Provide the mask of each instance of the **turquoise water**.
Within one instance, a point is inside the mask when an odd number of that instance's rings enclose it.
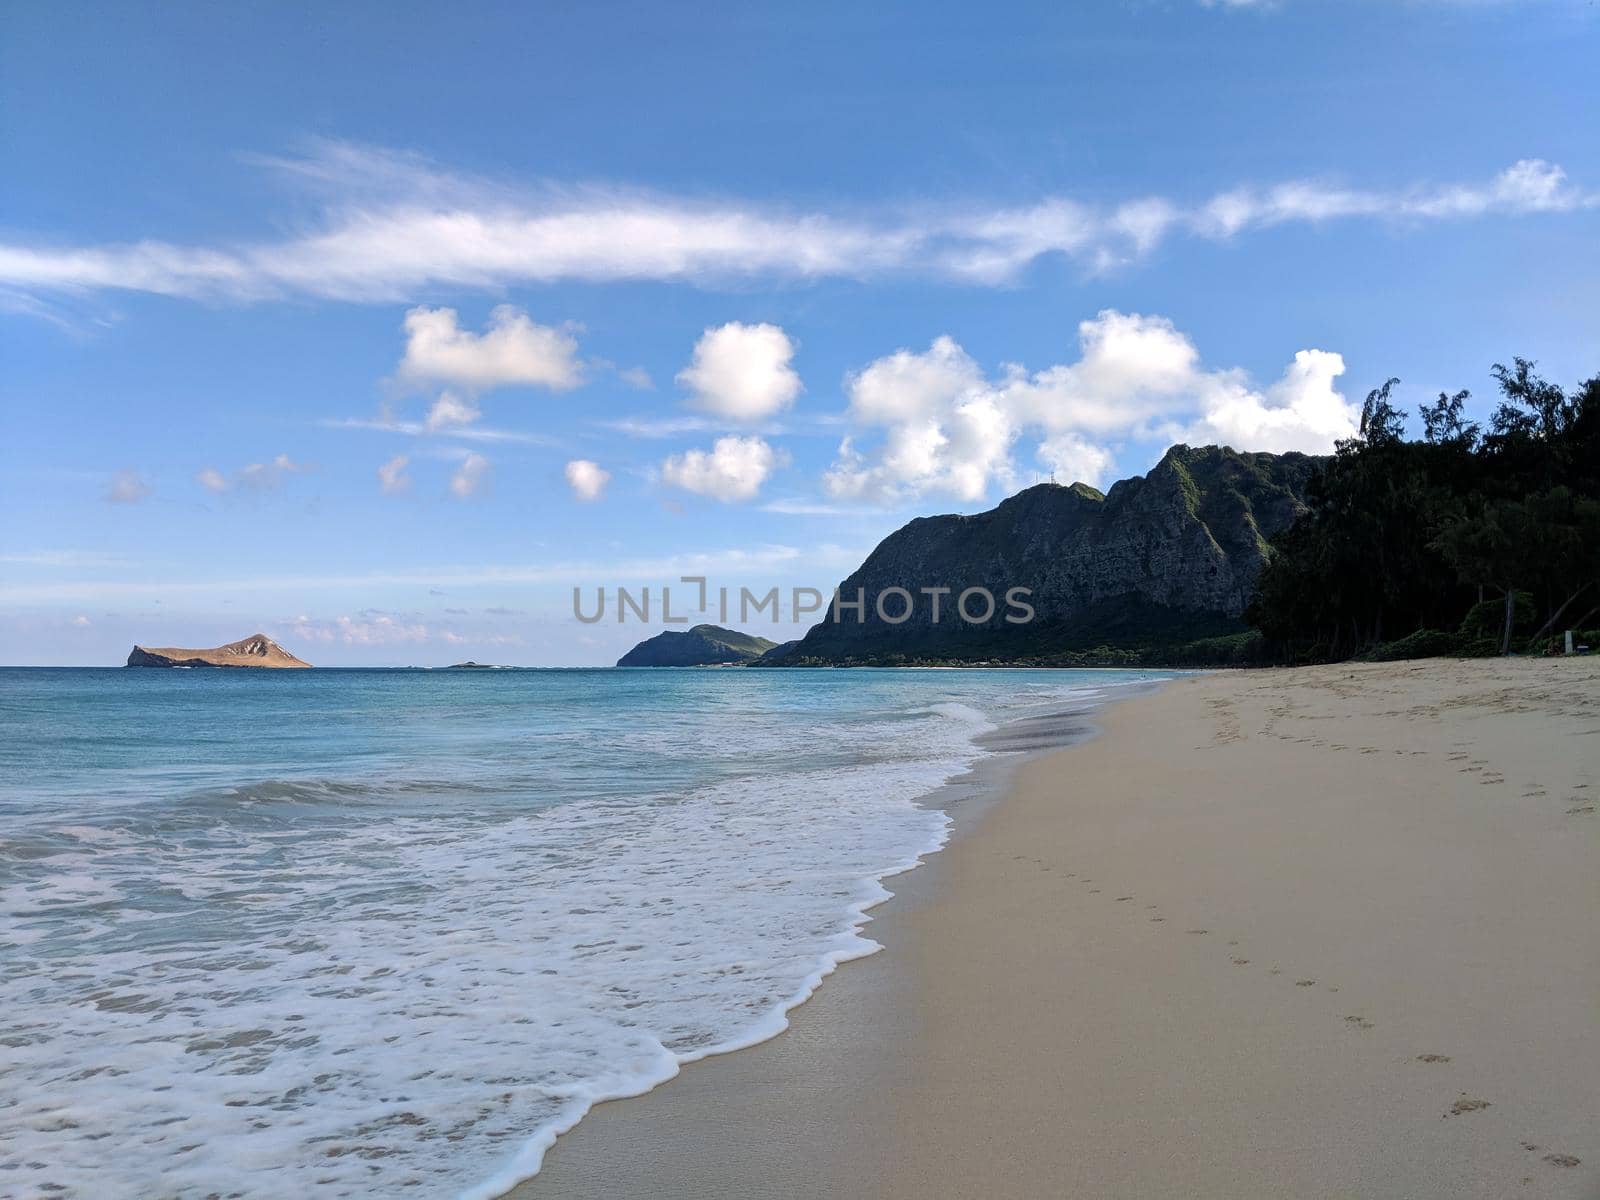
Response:
[[[599,1099],[647,1090],[694,1058],[767,1038],[834,964],[876,948],[860,932],[865,908],[887,896],[880,881],[942,844],[948,819],[918,801],[983,755],[973,737],[1006,721],[1082,705],[1142,676],[1130,673],[1001,671],[342,671],[268,672],[0,669],[0,1068],[0,1193],[81,1196],[490,1196],[535,1171],[549,1143]]]

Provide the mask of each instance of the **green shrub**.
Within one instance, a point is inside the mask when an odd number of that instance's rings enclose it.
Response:
[[[1369,661],[1382,662],[1434,657],[1461,657],[1467,641],[1460,634],[1437,630],[1423,629],[1397,640],[1379,645],[1365,655]]]
[[[1498,644],[1503,633],[1505,617],[1505,598],[1501,596],[1473,605],[1459,627],[1460,634],[1468,639],[1491,638]],[[1513,640],[1519,635],[1526,637],[1532,634],[1538,625],[1531,595],[1525,592],[1516,592],[1514,601]]]

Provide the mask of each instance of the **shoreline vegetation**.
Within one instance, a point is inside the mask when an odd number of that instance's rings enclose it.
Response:
[[[540,1174],[507,1194],[518,1200],[736,1195],[911,1197],[1122,1195],[1181,1198],[1357,1195],[1582,1197],[1595,1194],[1600,1156],[1590,1116],[1600,1105],[1600,1042],[1593,1037],[1600,964],[1588,952],[1599,844],[1600,764],[1584,752],[1600,714],[1600,661],[1519,659],[1320,666],[1187,677],[1098,713],[1099,736],[1025,761],[998,804],[951,808],[957,836],[922,869],[900,877],[869,929],[888,952],[847,964],[792,1015],[789,1031],[760,1045],[691,1065],[652,1094],[600,1105],[550,1150]]]
[[[1593,646],[1600,638],[1600,484],[1600,375],[1568,392],[1538,375],[1532,362],[1519,358],[1491,370],[1502,397],[1485,428],[1464,419],[1465,389],[1421,408],[1422,439],[1407,440],[1405,415],[1390,401],[1394,379],[1367,395],[1357,438],[1341,444],[1307,489],[1308,513],[1276,539],[1245,618],[1260,634],[1273,659],[1291,662],[1339,661],[1363,655],[1383,658],[1559,653],[1568,629]]]

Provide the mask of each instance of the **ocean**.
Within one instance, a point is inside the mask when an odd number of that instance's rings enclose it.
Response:
[[[549,1144],[599,1100],[648,1091],[694,1059],[769,1038],[834,965],[877,948],[861,930],[887,879],[943,844],[950,820],[928,797],[988,754],[981,735],[1009,723],[1085,707],[1150,674],[1066,671],[424,670],[188,671],[15,668],[0,673],[0,1196],[88,1197],[493,1196],[535,1172]]]

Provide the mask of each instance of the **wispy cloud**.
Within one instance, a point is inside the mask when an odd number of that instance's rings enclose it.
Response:
[[[802,279],[932,273],[981,285],[1005,284],[1042,255],[1062,255],[1095,272],[1138,260],[1175,235],[1225,239],[1283,223],[1364,219],[1412,224],[1483,217],[1559,213],[1595,207],[1600,196],[1571,183],[1560,166],[1537,159],[1521,160],[1490,179],[1374,191],[1307,179],[1238,188],[1194,203],[1163,196],[1136,197],[1106,207],[1055,196],[1027,206],[873,215],[791,211],[737,201],[677,197],[638,190],[591,187],[516,187],[450,174],[418,156],[325,142],[304,158],[265,160],[324,198],[320,227],[285,238],[230,245],[183,245],[150,237],[122,244],[64,245],[41,239],[0,244],[0,286],[36,296],[126,290],[240,303],[303,295],[346,301],[398,301],[429,287],[484,289],[556,281],[676,280],[700,283],[771,277]]]
[[[400,495],[409,491],[413,483],[407,471],[410,461],[407,455],[397,455],[380,465],[377,470],[381,491],[388,495]]]
[[[421,437],[436,435],[471,441],[517,443],[544,446],[559,446],[559,439],[532,433],[476,426],[437,426],[421,421],[375,418],[331,418],[317,423],[326,428],[375,431]]]
[[[779,499],[760,504],[759,511],[780,515],[815,517],[859,517],[885,511],[862,505],[831,504],[812,501],[791,499]]]
[[[684,574],[728,577],[731,581],[766,575],[783,578],[854,568],[871,546],[818,545],[804,550],[781,543],[760,546],[641,558],[589,559],[537,564],[452,565],[395,572],[261,575],[185,579],[180,577],[126,581],[108,580],[0,585],[0,606],[64,601],[196,595],[343,592],[369,593],[378,588],[407,587],[437,589],[553,584],[595,586],[637,582],[672,582]]]
[[[55,568],[114,568],[132,565],[133,560],[124,555],[91,551],[63,550],[45,550],[32,552],[0,554],[0,562],[9,565],[50,567]]]
[[[492,466],[488,459],[478,453],[469,453],[462,460],[450,480],[450,492],[459,499],[467,499],[484,493],[489,489],[492,473]]]
[[[209,492],[219,495],[242,489],[261,491],[276,489],[288,476],[307,473],[311,468],[304,464],[295,463],[285,454],[280,454],[268,462],[250,464],[230,474],[226,474],[214,467],[206,467],[197,474],[196,481]]]
[[[598,427],[631,437],[645,439],[665,439],[690,434],[719,432],[727,428],[728,421],[706,417],[690,416],[650,417],[644,416],[632,416],[595,422]],[[780,426],[768,426],[760,431],[771,434],[784,431]]]
[[[136,469],[128,468],[116,472],[108,482],[102,496],[107,503],[126,504],[136,504],[148,498],[153,492],[153,488]]]

